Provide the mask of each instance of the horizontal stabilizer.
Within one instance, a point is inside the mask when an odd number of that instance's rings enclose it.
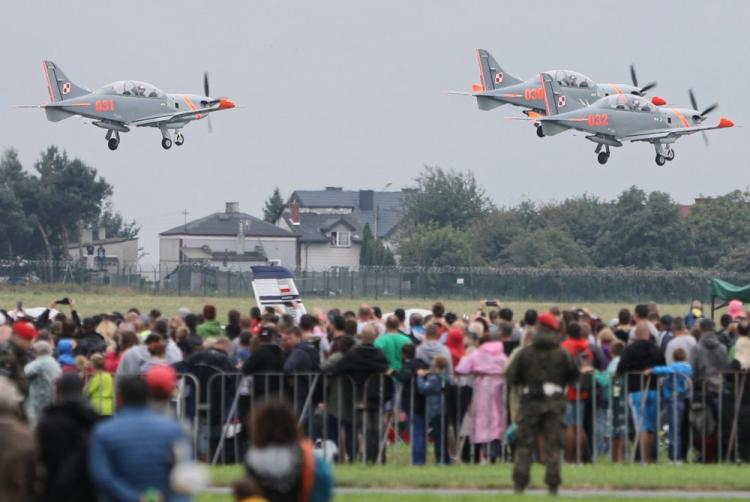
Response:
[[[484,96],[476,96],[478,108],[481,110],[491,110],[498,107],[503,105],[505,103],[496,99]]]

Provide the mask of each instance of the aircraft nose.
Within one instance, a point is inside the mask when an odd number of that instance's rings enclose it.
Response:
[[[225,98],[220,98],[219,107],[219,109],[228,109],[235,108],[235,104],[231,99]]]

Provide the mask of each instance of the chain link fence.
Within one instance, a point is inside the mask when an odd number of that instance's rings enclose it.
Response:
[[[709,299],[709,281],[716,277],[738,284],[750,284],[750,275],[710,270],[687,269],[675,270],[620,268],[475,268],[363,267],[358,270],[336,269],[325,271],[295,270],[295,281],[302,297],[382,298],[420,297],[429,298],[489,298],[582,301],[633,301],[686,302],[695,298]],[[253,273],[248,269],[217,268],[192,265],[181,265],[176,267],[122,266],[116,263],[102,263],[96,269],[74,262],[19,261],[15,262],[0,262],[0,284],[19,286],[36,284],[105,286],[158,294],[242,297],[252,296]]]

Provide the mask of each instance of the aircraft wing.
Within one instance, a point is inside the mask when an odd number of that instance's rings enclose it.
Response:
[[[206,114],[221,109],[213,105],[213,107],[197,108],[193,110],[172,113],[168,114],[156,115],[133,121],[128,124],[130,125],[139,126],[137,127],[153,126],[184,117],[199,114]]]
[[[704,125],[681,128],[672,128],[656,130],[645,133],[619,137],[620,140],[635,142],[636,141],[650,141],[670,138],[678,138],[684,135],[692,134],[696,132],[732,127],[734,124],[729,119],[721,118],[719,123],[711,125]]]

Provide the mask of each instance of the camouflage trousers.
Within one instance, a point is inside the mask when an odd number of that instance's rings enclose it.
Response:
[[[542,439],[540,444],[542,459],[546,467],[545,482],[549,487],[557,487],[561,484],[560,466],[563,441],[562,414],[556,411],[546,410],[541,412],[533,409],[526,409],[522,406],[518,428],[518,440],[515,455],[515,463],[513,473],[513,481],[516,488],[524,489],[529,485],[533,450],[536,445],[537,438]]]

